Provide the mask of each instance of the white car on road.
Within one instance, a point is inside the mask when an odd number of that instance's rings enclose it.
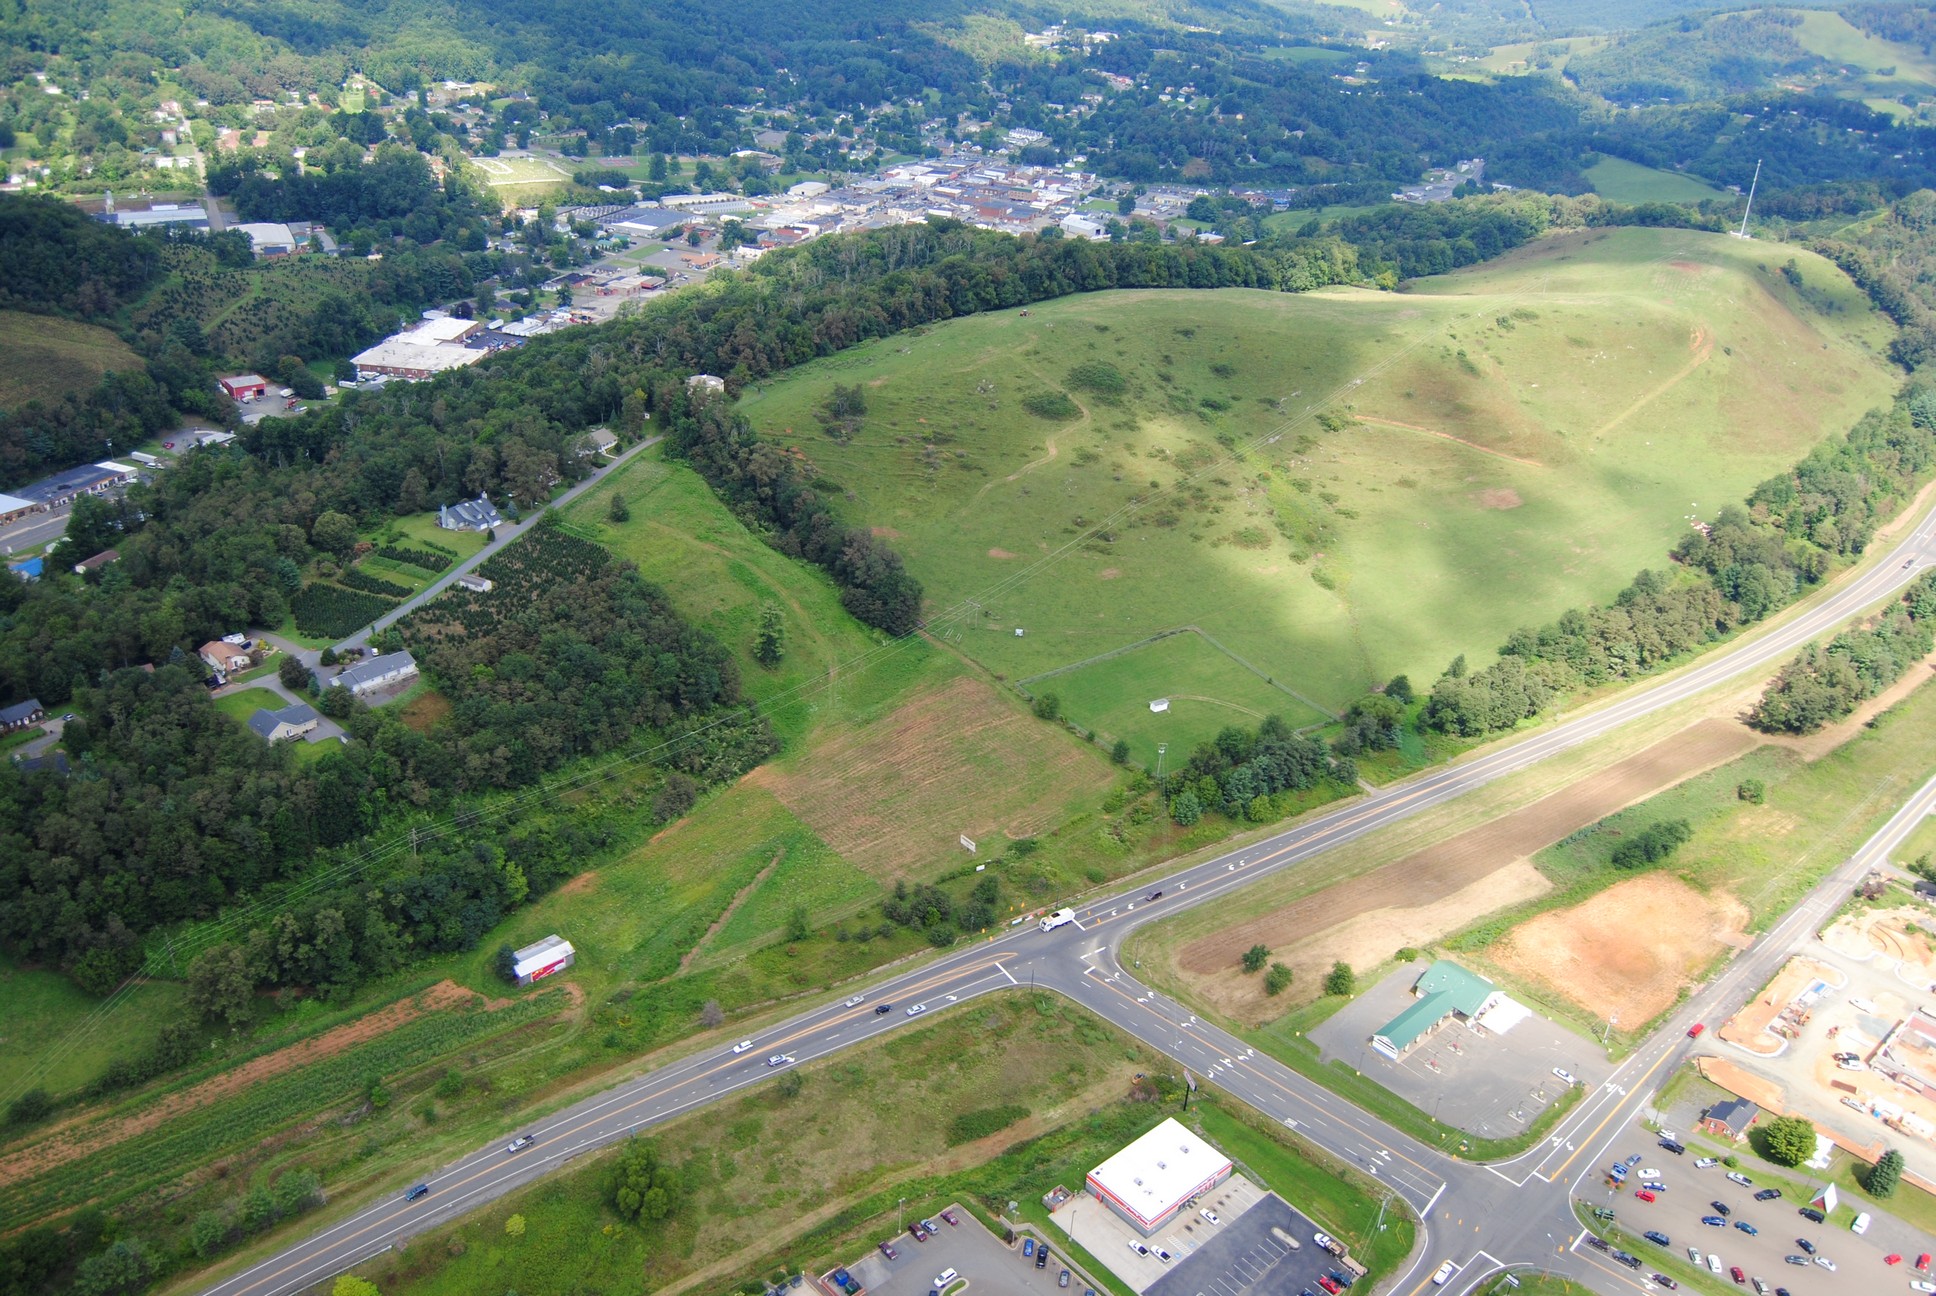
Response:
[[[1553,1075],[1567,1085],[1576,1085],[1580,1083],[1576,1076],[1563,1068],[1555,1067],[1551,1070]]]
[[[1447,1260],[1441,1264],[1435,1273],[1432,1280],[1434,1285],[1443,1286],[1450,1278],[1455,1271],[1454,1262]]]
[[[796,1060],[792,1055],[776,1054],[768,1057],[766,1065],[770,1068],[781,1067],[792,1063]]]
[[[740,1042],[734,1045],[731,1051],[734,1055],[740,1055],[750,1050],[753,1046],[753,1042],[749,1039]]]
[[[850,1008],[861,1005],[865,1000],[865,995],[856,995],[844,1001],[843,1007]]]
[[[926,1003],[917,1003],[906,1010],[906,1015],[910,1017],[924,1013],[927,1009]]]

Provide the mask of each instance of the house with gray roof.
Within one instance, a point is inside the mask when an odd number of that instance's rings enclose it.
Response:
[[[329,687],[344,687],[355,695],[386,687],[414,677],[418,674],[418,665],[407,650],[376,656],[342,670],[329,680]]]
[[[502,518],[486,496],[480,495],[476,500],[459,502],[439,509],[437,525],[442,529],[487,532],[502,524]]]
[[[258,709],[248,720],[249,728],[267,742],[272,743],[301,737],[316,730],[319,720],[318,713],[306,703],[296,702],[278,710]]]
[[[45,716],[44,708],[38,700],[30,698],[19,703],[0,709],[0,733],[6,733],[28,728],[40,722]]]

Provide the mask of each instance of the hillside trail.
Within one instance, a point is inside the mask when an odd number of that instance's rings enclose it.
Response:
[[[1714,346],[1713,335],[1705,327],[1697,325],[1692,328],[1690,336],[1691,359],[1663,381],[1650,388],[1589,434],[1588,445],[1614,429],[1644,407],[1689,377],[1710,358]]]
[[[1483,454],[1525,466],[1544,469],[1548,466],[1538,461],[1516,456],[1451,433],[1415,424],[1357,413],[1353,416],[1360,422],[1399,430],[1419,433],[1453,442]]]
[[[781,847],[774,855],[767,865],[743,888],[735,895],[729,904],[695,944],[681,957],[678,970],[681,975],[686,974],[718,932],[722,930],[740,908],[769,878],[785,857],[787,848]]]
[[[1055,436],[1077,431],[1092,421],[1092,411],[1072,394],[1066,393],[1080,412],[1079,418],[1045,437],[1044,442],[1046,453],[1043,457],[1029,462],[1001,480],[1003,484],[1012,483],[1023,476],[1056,460],[1059,454]],[[998,483],[991,481],[983,484],[973,498],[973,502],[978,502],[984,494]],[[1056,385],[1038,370],[1030,369],[1033,376],[1052,386]]]

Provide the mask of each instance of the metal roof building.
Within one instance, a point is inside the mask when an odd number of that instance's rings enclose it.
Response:
[[[575,949],[566,939],[554,934],[526,947],[514,951],[514,973],[517,985],[523,986],[575,965]]]
[[[1415,1001],[1373,1034],[1371,1042],[1377,1051],[1395,1059],[1454,1014],[1470,1022],[1494,1006],[1504,995],[1489,982],[1449,960],[1439,960],[1426,969],[1413,986]]]
[[[1086,1185],[1090,1194],[1147,1237],[1171,1221],[1188,1202],[1231,1176],[1232,1160],[1174,1119],[1167,1119],[1087,1174]]]

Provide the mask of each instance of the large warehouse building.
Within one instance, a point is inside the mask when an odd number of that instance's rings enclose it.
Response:
[[[1168,1119],[1090,1172],[1085,1183],[1090,1193],[1145,1236],[1151,1236],[1167,1224],[1193,1199],[1231,1177],[1232,1160],[1175,1120]]]

